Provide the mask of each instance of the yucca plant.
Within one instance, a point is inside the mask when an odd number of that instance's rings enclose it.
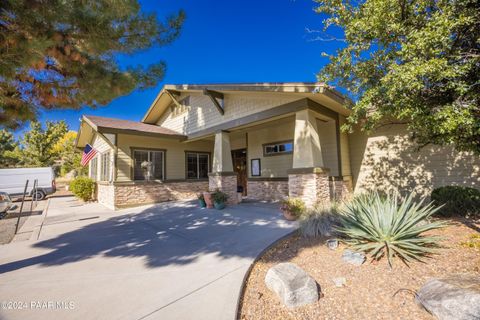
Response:
[[[423,261],[423,257],[435,252],[440,236],[423,236],[422,234],[427,231],[440,228],[445,226],[445,222],[429,222],[428,218],[441,207],[434,207],[432,203],[423,206],[424,199],[417,203],[414,202],[414,194],[412,193],[402,200],[397,193],[392,193],[382,196],[377,193],[370,193],[356,197],[339,208],[341,225],[337,230],[346,237],[346,242],[351,245],[354,250],[369,253],[374,260],[378,260],[385,256],[391,268],[393,257],[397,257],[407,263],[413,260]]]

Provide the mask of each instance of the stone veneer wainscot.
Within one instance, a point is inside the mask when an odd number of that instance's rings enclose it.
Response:
[[[249,179],[247,182],[248,198],[255,200],[263,201],[276,201],[285,199],[288,195],[288,178],[268,179],[256,178],[254,179]]]
[[[113,208],[118,208],[146,204],[176,200],[192,200],[196,198],[199,193],[208,190],[208,180],[195,181],[191,180],[187,181],[164,181],[136,182],[117,182],[112,184],[104,183],[97,183],[97,198],[99,202],[108,204],[107,206]]]

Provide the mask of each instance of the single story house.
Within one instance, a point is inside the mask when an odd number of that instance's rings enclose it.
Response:
[[[445,185],[460,185],[480,188],[480,157],[448,147],[430,146],[417,150],[403,125],[387,125],[369,135],[356,129],[353,133],[343,133],[340,129],[349,114],[347,99],[334,89],[320,83],[247,83],[243,84],[165,85],[140,122],[90,116],[82,116],[76,147],[83,148],[89,143],[98,153],[89,164],[89,174],[97,183],[97,200],[107,206],[116,208],[163,201],[194,198],[197,193],[218,188],[229,194],[231,202],[237,202],[237,189],[250,199],[263,200],[278,200],[287,196],[300,197],[309,205],[372,189],[409,191],[413,190],[418,194],[428,196],[433,188]]]

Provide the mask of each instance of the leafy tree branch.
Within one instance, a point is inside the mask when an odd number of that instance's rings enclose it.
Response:
[[[363,130],[373,130],[393,118],[406,123],[415,141],[420,145],[430,144],[453,145],[459,150],[466,150],[480,154],[480,5],[479,0],[422,0],[418,1],[400,0],[366,0],[361,2],[348,0],[315,0],[318,4],[317,12],[329,15],[324,22],[325,29],[331,26],[343,28],[346,45],[329,56],[330,61],[318,75],[319,80],[345,88],[350,92],[355,103],[344,130],[351,130],[358,123]]]

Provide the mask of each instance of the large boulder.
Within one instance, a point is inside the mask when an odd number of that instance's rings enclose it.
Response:
[[[289,308],[292,308],[316,302],[319,298],[317,283],[302,269],[296,265],[291,263],[280,263],[269,269],[265,278],[265,282],[268,288],[277,294],[282,303]]]
[[[441,320],[480,320],[480,276],[474,275],[461,274],[459,275],[454,275],[441,279],[432,279],[426,282],[422,288],[417,293],[417,302],[422,305],[428,311]]]

